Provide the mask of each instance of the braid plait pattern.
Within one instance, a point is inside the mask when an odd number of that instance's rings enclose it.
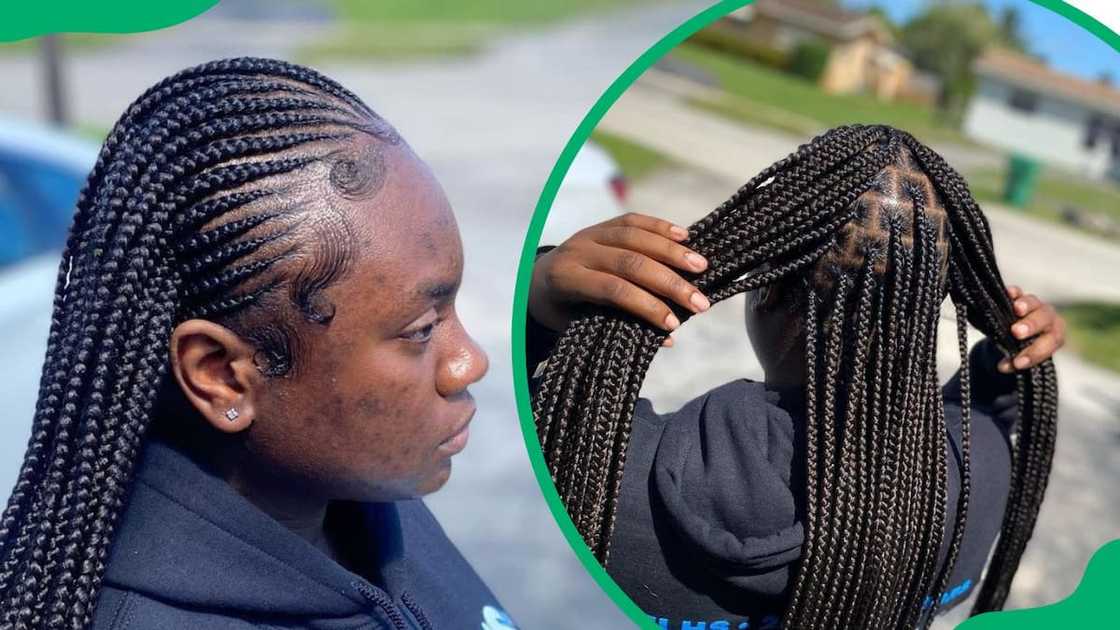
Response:
[[[285,193],[298,178],[317,177],[312,167],[359,134],[392,144],[399,141],[394,130],[348,90],[308,68],[269,59],[239,58],[206,63],[166,78],[141,95],[114,125],[80,194],[58,272],[46,353],[29,443],[17,481],[0,520],[0,630],[52,628],[80,630],[90,626],[114,536],[166,375],[169,334],[178,323],[197,316],[212,319],[257,340],[246,322],[262,317],[260,305],[300,272],[299,265],[319,256],[300,231],[307,214],[322,209],[287,200]],[[345,269],[346,250],[330,266],[333,280]],[[310,278],[321,289],[323,278]]]
[[[829,130],[755,176],[711,213],[690,226],[688,246],[709,260],[708,270],[687,278],[714,303],[745,291],[778,284],[792,294],[803,322],[806,368],[805,540],[783,619],[783,628],[832,628],[905,629],[929,626],[960,551],[971,487],[969,413],[970,393],[965,322],[973,324],[1006,352],[1017,353],[1023,344],[1008,334],[1013,315],[994,256],[990,228],[963,179],[940,156],[907,133],[882,125],[852,125]],[[571,322],[543,367],[533,403],[536,430],[553,482],[587,546],[604,566],[609,566],[611,542],[634,410],[646,371],[667,333],[629,315],[595,306]],[[1019,422],[1009,500],[998,544],[974,604],[974,613],[1001,608],[1038,513],[1053,455],[1058,385],[1049,360],[1019,378]],[[941,305],[949,297],[957,308],[962,365],[963,422],[959,469],[962,481],[954,523],[947,523],[948,469],[945,411],[937,375],[936,342]],[[676,308],[682,322],[691,314]]]

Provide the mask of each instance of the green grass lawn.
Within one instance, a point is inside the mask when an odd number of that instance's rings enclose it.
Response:
[[[581,12],[621,6],[639,0],[520,0],[513,2],[506,0],[472,0],[468,2],[460,0],[381,0],[374,2],[367,0],[331,0],[330,4],[344,20],[367,22],[423,23],[443,22],[448,23],[475,22],[517,24],[543,23],[572,16]]]
[[[1071,346],[1087,360],[1109,369],[1120,372],[1120,305],[1094,302],[1081,302],[1057,307],[1059,312],[1065,317],[1069,326],[1069,339]]]
[[[824,93],[812,82],[754,62],[685,42],[670,54],[676,59],[693,65],[711,74],[726,93],[726,98],[705,103],[705,108],[738,121],[775,127],[800,134],[812,133],[842,124],[855,123],[883,123],[907,130],[926,142],[949,141],[964,144],[973,144],[956,129],[939,123],[933,109],[913,104],[884,102],[865,94],[835,95]]]
[[[512,2],[500,0],[385,0],[329,0],[328,5],[335,10],[339,18],[339,29],[332,36],[302,49],[297,56],[300,60],[319,61],[335,59],[400,58],[459,55],[476,52],[497,35],[510,28],[538,26],[580,14],[632,4],[657,2],[661,0],[523,0]]]
[[[725,94],[717,100],[709,100],[698,98],[685,99],[690,105],[739,122],[776,129],[800,136],[814,136],[828,128],[818,121],[798,114],[793,114],[780,108],[766,105],[744,98],[729,94]]]
[[[295,55],[298,61],[311,64],[337,60],[360,61],[370,59],[393,59],[397,60],[438,56],[456,56],[476,53],[491,37],[500,32],[500,28],[484,23],[476,23],[452,25],[439,23],[387,24],[357,22],[340,24],[330,36],[300,48]]]
[[[119,43],[131,35],[91,33],[64,33],[61,37],[61,41],[63,53],[73,50],[80,50],[87,51],[105,47],[114,44]],[[40,38],[34,37],[11,42],[0,42],[0,55],[17,55],[37,53],[40,49]]]
[[[1091,181],[1066,173],[1043,167],[1030,202],[1021,211],[1041,218],[1064,223],[1061,214],[1062,207],[1071,206],[1109,217],[1116,222],[1120,222],[1120,186]],[[1006,169],[973,171],[965,175],[973,195],[980,201],[989,201],[1006,204],[1003,197]],[[1115,239],[1115,235],[1102,235]]]
[[[605,150],[617,163],[624,176],[631,182],[635,182],[664,166],[668,165],[673,161],[663,154],[621,137],[601,130],[595,130],[591,136],[591,140]]]
[[[79,122],[69,126],[70,131],[88,140],[99,144],[104,142],[108,135],[110,128],[100,123]]]

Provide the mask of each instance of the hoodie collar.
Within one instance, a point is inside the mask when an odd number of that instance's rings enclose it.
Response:
[[[248,614],[341,617],[370,612],[375,607],[388,617],[400,612],[385,609],[393,600],[369,581],[349,571],[236,493],[224,480],[170,444],[153,438],[144,448],[127,508],[119,525],[105,578],[106,583],[126,590],[139,592],[169,603],[209,610],[225,610]],[[379,539],[399,540],[399,521],[394,504],[347,504],[347,510],[337,510],[334,503],[330,508],[342,515],[343,527],[365,530],[359,538],[374,541],[362,566],[376,566],[379,559],[373,557]]]
[[[740,588],[779,593],[784,584],[771,578],[775,571],[790,566],[800,555],[804,532],[799,505],[800,466],[795,457],[798,440],[803,439],[803,388],[768,388],[761,383],[737,382],[717,389],[682,409],[683,422],[669,423],[659,445],[654,464],[653,494],[682,543],[695,550],[711,574]]]

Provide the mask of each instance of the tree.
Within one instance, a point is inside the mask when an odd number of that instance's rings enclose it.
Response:
[[[1021,26],[1021,15],[1018,8],[1014,6],[1004,6],[1000,15],[998,32],[1000,43],[1004,46],[1024,53],[1029,52],[1027,43],[1020,30]]]
[[[987,45],[1004,43],[1004,25],[997,25],[981,3],[953,3],[931,5],[921,14],[916,16],[902,28],[900,41],[910,54],[915,66],[936,76],[943,85],[937,106],[951,119],[959,119],[976,85],[972,65]],[[1018,34],[1018,20],[1017,13],[1005,14],[1007,33]]]
[[[866,11],[868,15],[874,16],[884,25],[896,40],[900,38],[901,34],[901,28],[891,18],[889,14],[883,6],[878,4],[869,5]]]

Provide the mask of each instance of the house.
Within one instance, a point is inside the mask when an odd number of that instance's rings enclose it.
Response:
[[[989,49],[975,63],[974,70],[977,77],[977,88],[966,112],[964,123],[965,133],[982,142],[1027,155],[1094,178],[1110,177],[1120,181],[1120,90],[1104,82],[1090,81],[1060,72],[1026,56],[1002,49]]]
[[[726,28],[733,28],[743,37],[758,45],[789,53],[805,41],[820,41],[830,48],[829,59],[819,80],[822,89],[830,93],[870,92],[885,100],[893,100],[905,87],[913,71],[911,63],[892,47],[894,38],[884,24],[875,16],[804,0],[759,0],[735,11],[724,20]]]

